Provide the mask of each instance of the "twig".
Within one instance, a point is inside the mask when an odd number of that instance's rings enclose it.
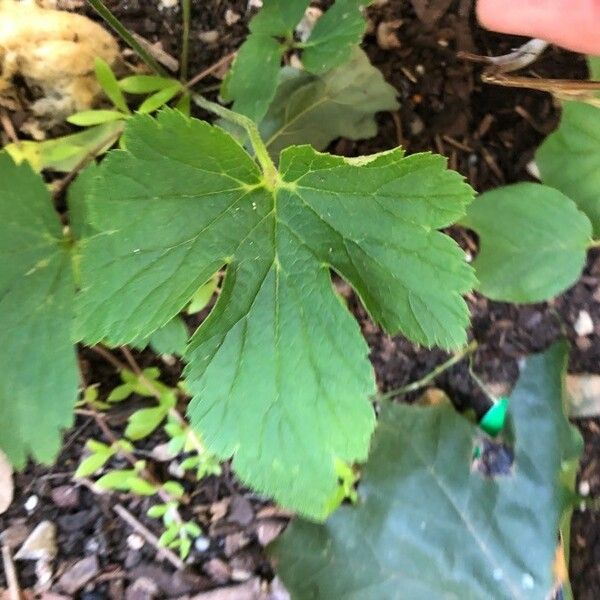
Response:
[[[427,385],[442,373],[461,361],[467,356],[473,353],[476,349],[478,345],[477,341],[473,340],[466,346],[449,359],[434,369],[424,377],[400,388],[376,395],[376,400],[386,400],[415,391],[424,387]]]
[[[186,88],[190,89],[199,82],[216,71],[224,65],[229,63],[237,56],[235,51],[224,56],[212,65],[200,72],[187,82],[185,85]]]
[[[0,121],[4,130],[9,138],[13,143],[18,144],[19,140],[15,130],[12,122],[8,115],[4,109],[0,109]]]
[[[166,559],[179,570],[185,569],[185,563],[171,550],[160,545],[157,537],[120,504],[116,504],[112,509],[133,529],[138,533],[149,543],[156,548],[158,557]]]
[[[4,572],[7,583],[10,600],[21,600],[22,596],[15,567],[10,550],[8,546],[2,545],[2,555]]]
[[[458,52],[457,55],[460,58],[489,65],[496,73],[506,73],[521,69],[531,64],[537,60],[549,45],[549,43],[540,39],[531,39],[511,53],[499,56],[485,56],[477,55],[466,52]]]

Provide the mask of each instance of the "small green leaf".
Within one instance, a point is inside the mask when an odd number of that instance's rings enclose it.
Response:
[[[219,282],[219,276],[215,274],[195,292],[186,310],[187,314],[194,314],[199,312],[207,306],[216,290]]]
[[[193,456],[186,459],[181,462],[180,467],[184,470],[189,470],[194,468],[198,466],[200,462],[200,458],[197,456]]]
[[[130,481],[137,476],[135,470],[129,469],[125,470],[114,470],[109,472],[100,478],[95,483],[95,485],[102,489],[111,490],[126,491],[130,491]]]
[[[74,114],[67,118],[67,121],[72,124],[80,126],[87,127],[124,119],[126,116],[122,112],[111,110],[86,110]]]
[[[163,484],[162,488],[171,496],[175,498],[181,498],[185,493],[183,486],[179,483],[175,481],[168,481]]]
[[[179,533],[177,527],[173,526],[168,528],[160,537],[158,542],[160,546],[166,547],[170,545],[177,537]]]
[[[161,423],[166,416],[165,410],[161,407],[141,409],[132,414],[128,420],[128,424],[125,430],[124,435],[131,440],[136,441],[144,438],[151,434]]]
[[[492,299],[511,302],[528,303],[546,300],[562,292],[577,281],[585,264],[592,233],[590,221],[577,207],[573,201],[555,189],[535,183],[521,183],[502,187],[480,195],[468,208],[466,217],[461,221],[464,225],[476,231],[480,237],[480,251],[474,263],[480,292]]]
[[[112,447],[93,439],[88,439],[85,445],[87,449],[91,452],[96,453],[108,453],[112,451]]]
[[[147,512],[147,515],[152,518],[162,518],[167,511],[169,507],[165,504],[160,504],[152,506]]]
[[[179,552],[180,558],[185,559],[189,554],[191,549],[192,543],[192,542],[189,538],[185,537],[184,536],[181,540],[179,548]]]
[[[181,317],[176,316],[156,331],[150,337],[150,345],[154,351],[160,354],[165,354],[181,356],[184,352],[187,344],[189,335],[187,327],[185,323]]]
[[[121,90],[127,93],[134,94],[147,94],[159,91],[173,86],[177,82],[173,79],[154,75],[134,75],[121,79],[118,83]]]
[[[129,109],[116,77],[109,64],[98,56],[95,60],[95,71],[96,77],[105,94],[111,101],[117,109],[123,113],[129,114]]]
[[[297,518],[272,547],[279,576],[293,598],[378,600],[390,598],[425,599],[447,598],[544,600],[552,596],[554,582],[552,568],[561,516],[569,510],[568,489],[559,481],[564,470],[577,461],[582,449],[582,438],[566,417],[562,394],[563,375],[566,364],[566,346],[559,343],[543,354],[529,358],[511,398],[509,411],[516,445],[510,450],[505,440],[500,447],[486,437],[484,447],[496,463],[506,465],[501,474],[487,475],[471,464],[474,440],[479,439],[477,429],[447,404],[431,407],[384,404],[381,418],[359,489],[360,502],[355,506],[343,506],[321,526]]]
[[[48,169],[60,172],[70,172],[93,152],[98,156],[110,148],[115,142],[124,126],[123,121],[113,121],[65,136],[41,141],[22,141],[18,143],[8,144],[4,149],[18,164],[26,160],[36,172]]]
[[[156,494],[158,490],[156,486],[143,479],[139,477],[133,477],[128,481],[129,489],[132,493],[144,496],[150,496]]]
[[[192,522],[189,522],[184,525],[184,529],[186,530],[188,534],[195,538],[201,535],[202,534],[202,530],[201,529],[196,523]]]
[[[366,21],[361,10],[371,2],[371,0],[336,0],[334,4],[317,22],[308,40],[304,46],[304,51],[301,58],[304,68],[311,73],[322,74],[342,64],[347,60],[354,47],[360,43],[366,28]]]
[[[538,149],[535,159],[540,171],[543,183],[559,190],[573,200],[582,211],[586,213],[593,225],[593,236],[600,239],[600,108],[585,103],[575,102],[568,102],[564,104],[560,123],[558,129],[548,137]]]
[[[74,475],[75,478],[84,478],[94,474],[108,462],[113,455],[113,453],[94,453],[82,460],[77,469]]]
[[[155,111],[167,104],[171,100],[183,89],[180,83],[173,83],[171,86],[161,90],[148,97],[138,108],[138,112],[142,114],[150,113]]]
[[[133,392],[131,385],[127,383],[115,387],[108,395],[107,400],[109,403],[113,403],[120,402],[128,398]]]

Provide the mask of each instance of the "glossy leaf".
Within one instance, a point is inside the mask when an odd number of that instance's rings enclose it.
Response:
[[[408,598],[415,599],[445,598],[546,600],[553,586],[552,562],[556,551],[559,522],[567,506],[567,490],[560,480],[581,453],[581,437],[565,416],[562,395],[562,375],[566,360],[565,347],[559,343],[543,354],[529,358],[511,398],[510,413],[515,441],[514,463],[510,466],[511,450],[488,441],[483,446],[507,459],[504,473],[489,477],[470,465],[475,440],[482,434],[448,404],[429,407],[385,404],[359,490],[359,501],[356,506],[343,506],[322,526],[297,518],[272,548],[278,573],[294,599],[303,600]]]
[[[568,102],[563,105],[563,111],[558,129],[547,138],[537,151],[536,162],[540,171],[543,183],[556,188],[572,199],[587,215],[592,223],[595,238],[600,238],[600,108],[586,103]]]
[[[501,187],[481,195],[470,205],[462,224],[478,232],[480,239],[480,251],[474,263],[480,291],[491,299],[504,301],[528,303],[546,300],[562,292],[577,281],[585,264],[592,231],[589,219],[579,210],[573,201],[553,188],[533,183],[522,183]]]
[[[78,377],[77,362],[71,338],[74,295],[75,291],[71,263],[71,253],[62,231],[62,226],[44,182],[28,165],[16,166],[6,153],[0,153],[0,285],[0,363],[3,367],[0,379],[0,447],[16,467],[23,467],[30,455],[40,462],[51,463],[61,446],[61,429],[72,424],[74,405],[77,399]]]
[[[311,516],[323,517],[326,503],[336,489],[335,459],[351,462],[365,458],[375,418],[368,398],[375,388],[367,347],[352,316],[333,291],[329,268],[336,270],[353,285],[375,319],[391,332],[401,331],[415,342],[452,348],[464,344],[469,312],[461,295],[473,286],[473,274],[457,244],[437,230],[461,218],[473,193],[458,174],[447,171],[445,158],[424,153],[405,158],[401,149],[355,160],[321,154],[306,146],[288,148],[281,154],[279,179],[273,184],[266,182],[254,160],[224,131],[171,110],[162,112],[157,120],[140,116],[129,120],[125,151],[113,152],[100,166],[90,202],[90,221],[97,234],[81,243],[81,289],[78,308],[79,334],[90,344],[108,338],[117,345],[150,334],[182,310],[198,287],[227,263],[225,281],[214,310],[192,338],[187,351],[187,383],[195,398],[189,412],[209,451],[224,459],[234,455],[233,465],[242,480]]]

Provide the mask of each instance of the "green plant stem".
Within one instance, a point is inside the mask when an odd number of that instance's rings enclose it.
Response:
[[[437,377],[475,351],[478,345],[477,341],[473,340],[466,346],[449,359],[434,369],[424,377],[400,388],[376,395],[376,400],[386,400],[418,390],[426,386]]]
[[[588,245],[588,249],[597,248],[599,248],[600,246],[600,240],[592,240]]]
[[[202,108],[211,112],[222,118],[243,128],[246,132],[249,138],[255,153],[256,158],[263,172],[267,185],[274,188],[278,178],[278,172],[269,154],[266,146],[262,139],[255,123],[247,117],[230,110],[197,94],[192,94],[192,98],[195,104]]]
[[[182,0],[182,46],[180,60],[180,79],[183,83],[187,80],[188,74],[189,43],[191,12],[191,0]]]
[[[167,72],[156,60],[134,37],[129,31],[109,9],[105,5],[101,0],[88,0],[88,2],[105,22],[118,34],[121,39],[135,51],[138,55],[155,73],[164,77],[170,77]]]

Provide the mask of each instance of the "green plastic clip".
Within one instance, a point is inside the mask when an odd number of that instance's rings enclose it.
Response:
[[[497,436],[501,432],[504,427],[509,404],[509,399],[506,397],[500,397],[487,411],[481,419],[479,423],[479,427],[488,434],[493,437]]]

